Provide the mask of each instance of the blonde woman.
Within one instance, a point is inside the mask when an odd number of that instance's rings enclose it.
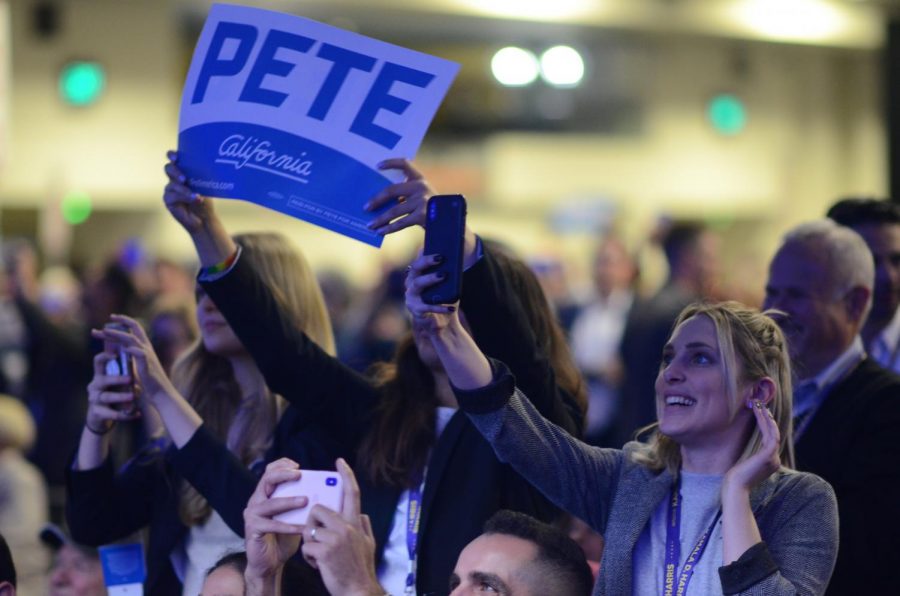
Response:
[[[130,317],[113,315],[113,321],[125,325],[129,331],[95,330],[94,336],[122,346],[134,359],[135,378],[105,375],[105,364],[116,355],[104,352],[95,356],[95,375],[89,386],[89,408],[76,459],[69,476],[67,516],[75,540],[93,546],[120,539],[149,525],[147,594],[198,594],[205,571],[229,549],[243,547],[243,510],[257,480],[252,468],[283,455],[326,467],[334,461],[326,440],[306,434],[303,417],[268,389],[258,367],[209,297],[197,286],[197,316],[202,337],[176,362],[169,380],[142,327]],[[309,266],[280,234],[241,234],[233,239],[280,304],[288,324],[304,330],[326,353],[334,354],[333,336],[321,293]],[[134,400],[138,395],[164,423],[166,435],[151,443],[117,474],[109,460],[109,433],[116,422],[137,417]],[[201,277],[216,274],[210,271],[202,271]]]
[[[690,306],[682,312],[664,350],[656,382],[657,423],[653,425],[648,443],[629,442],[623,450],[595,448],[582,443],[542,417],[515,386],[515,380],[503,363],[487,360],[465,330],[452,307],[427,305],[421,301],[421,290],[436,281],[433,274],[423,274],[427,256],[414,262],[407,284],[407,307],[426,329],[453,385],[460,406],[491,445],[501,461],[509,463],[555,504],[587,522],[606,539],[595,594],[822,594],[828,583],[837,554],[837,509],[832,487],[816,476],[792,470],[790,366],[784,336],[771,318],[735,303]]]

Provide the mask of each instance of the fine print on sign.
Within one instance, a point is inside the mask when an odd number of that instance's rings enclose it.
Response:
[[[190,187],[200,194],[251,201],[378,247],[383,237],[365,228],[375,214],[363,210],[363,205],[392,181],[376,165],[390,157],[413,158],[435,113],[459,68],[457,64],[299,17],[259,9],[215,3],[200,35],[183,91],[179,127],[179,166],[184,170]]]

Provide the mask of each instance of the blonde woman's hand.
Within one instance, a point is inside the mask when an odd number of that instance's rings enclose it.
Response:
[[[762,401],[752,400],[752,408],[762,439],[760,449],[754,454],[745,460],[738,462],[726,473],[723,483],[722,491],[724,496],[730,490],[737,489],[743,491],[749,491],[754,486],[768,477],[780,468],[780,432],[776,422],[771,412]]]
[[[163,196],[164,202],[171,215],[192,235],[201,231],[216,217],[212,199],[192,191],[187,185],[187,178],[178,165],[178,152],[170,151],[166,154],[169,160],[164,169],[169,181],[165,188]]]

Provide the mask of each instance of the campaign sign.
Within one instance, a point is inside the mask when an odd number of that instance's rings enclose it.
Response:
[[[364,211],[362,206],[392,181],[376,165],[388,157],[413,158],[434,115],[459,68],[457,64],[303,18],[259,9],[214,3],[198,41],[183,91],[179,128],[179,163],[194,191],[205,195],[248,200],[379,247],[382,237],[365,227],[375,214]]]
[[[146,578],[146,570],[144,562],[143,546],[139,543],[102,546],[98,550],[105,585],[110,596],[143,596],[143,583]]]

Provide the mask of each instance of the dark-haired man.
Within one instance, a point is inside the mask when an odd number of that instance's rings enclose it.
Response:
[[[900,203],[887,200],[849,198],[837,202],[828,211],[828,217],[841,225],[849,227],[858,233],[865,241],[874,259],[875,277],[872,307],[868,318],[861,331],[861,336],[870,356],[883,367],[900,373]]]
[[[486,522],[483,534],[474,540],[461,552],[450,580],[451,596],[483,593],[488,590],[501,596],[537,596],[543,594],[562,594],[579,596],[591,594],[593,577],[580,547],[561,530],[520,513],[509,511],[499,511]]]

